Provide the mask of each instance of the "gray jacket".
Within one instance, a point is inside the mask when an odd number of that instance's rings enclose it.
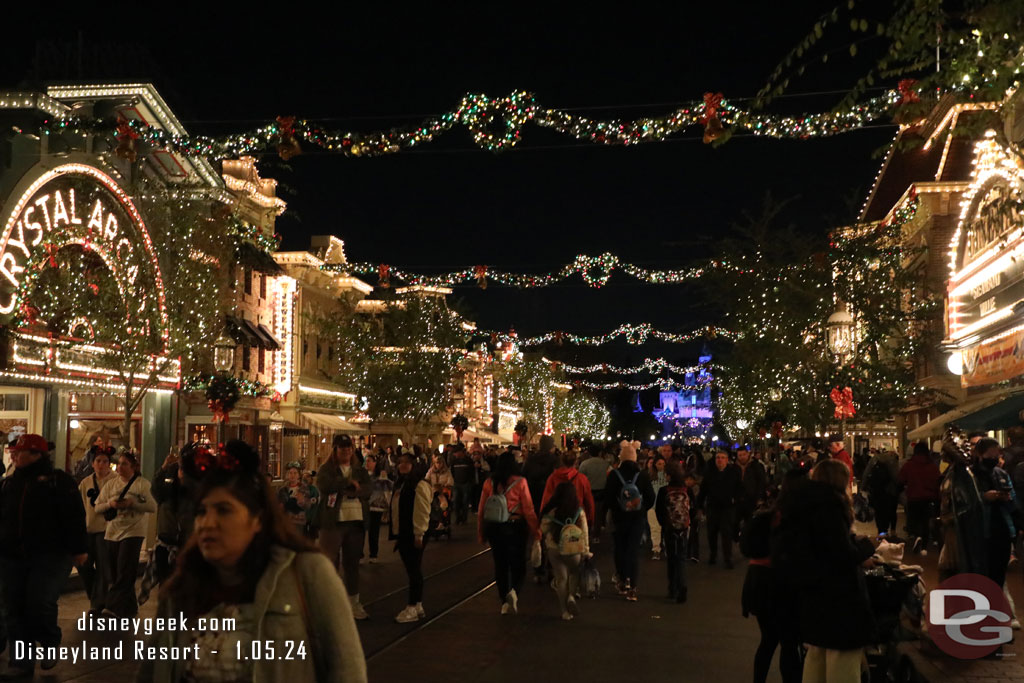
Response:
[[[253,661],[253,683],[275,683],[279,681],[327,681],[333,683],[363,683],[367,682],[366,663],[346,591],[331,562],[319,552],[296,552],[277,545],[272,549],[270,561],[256,587],[254,603],[258,617],[254,640],[273,641],[278,654],[284,655],[285,640],[304,641],[306,650],[306,659],[274,659]],[[177,683],[184,673],[184,660],[144,660],[136,676],[138,683]],[[154,647],[189,646],[191,631],[158,631],[149,638],[148,645]],[[179,609],[167,600],[160,600],[157,616],[176,617]],[[307,609],[304,614],[298,585],[300,581]]]

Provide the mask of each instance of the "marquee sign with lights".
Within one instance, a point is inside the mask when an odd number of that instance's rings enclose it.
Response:
[[[93,166],[79,163],[68,163],[36,174],[34,179],[25,179],[11,196],[2,215],[3,232],[0,241],[0,320],[8,320],[20,314],[25,299],[39,273],[55,262],[52,257],[61,249],[78,248],[95,253],[105,263],[120,291],[128,320],[138,320],[140,333],[166,335],[167,324],[163,283],[153,244],[143,219],[130,198],[113,178]]]
[[[1022,182],[1024,171],[996,141],[991,131],[975,147],[974,171],[971,185],[963,197],[959,221],[950,244],[950,277],[948,285],[947,323],[948,329],[947,345],[963,352],[962,382],[964,386],[984,385],[1010,378],[1024,371],[1019,346],[1023,319],[1018,304],[1024,300],[1024,197]]]

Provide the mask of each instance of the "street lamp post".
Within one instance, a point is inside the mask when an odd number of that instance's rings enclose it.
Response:
[[[847,308],[846,303],[838,299],[835,310],[826,322],[828,348],[840,367],[844,366],[853,356],[855,351],[854,320]],[[841,421],[841,432],[845,440],[845,416]]]
[[[217,371],[226,377],[231,372],[234,366],[235,346],[236,342],[223,331],[213,344],[214,352],[214,366]],[[218,445],[224,443],[225,431],[224,419],[221,419],[218,424],[218,435],[217,439]]]

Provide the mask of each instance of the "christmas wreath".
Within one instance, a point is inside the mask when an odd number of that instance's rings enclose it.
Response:
[[[205,394],[208,401],[208,405],[216,421],[228,422],[228,415],[242,396],[237,383],[232,377],[215,376],[208,382]]]
[[[460,413],[458,413],[451,419],[450,425],[455,432],[458,438],[461,438],[462,433],[469,427],[469,421],[467,417]]]

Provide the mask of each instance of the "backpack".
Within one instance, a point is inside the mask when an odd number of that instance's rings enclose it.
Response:
[[[508,502],[504,494],[522,477],[514,477],[507,484],[501,493],[493,492],[486,500],[484,505],[483,518],[485,522],[501,523],[505,523],[509,521],[512,513],[519,507],[518,502],[514,508],[510,511],[508,507]]]
[[[584,561],[581,566],[580,575],[580,591],[583,596],[596,599],[600,592],[601,584],[601,580],[599,572],[593,559],[589,559]]]
[[[637,512],[642,511],[643,501],[643,497],[636,483],[640,474],[639,470],[628,483],[617,468],[613,470],[622,483],[622,488],[619,493],[618,498],[618,503],[621,510],[625,512]]]
[[[679,532],[684,532],[688,530],[690,526],[690,505],[689,494],[685,487],[665,487],[666,501],[666,507],[668,522],[668,526],[673,530]]]
[[[582,512],[582,509],[578,509],[574,517],[565,519],[564,522],[552,517],[553,521],[561,526],[561,530],[558,537],[558,552],[560,556],[576,555],[584,552],[585,548],[585,541],[583,532],[581,528],[577,523]]]
[[[892,473],[887,463],[879,459],[872,468],[865,482],[865,488],[867,492],[874,495],[885,494],[888,490],[893,481]]]

